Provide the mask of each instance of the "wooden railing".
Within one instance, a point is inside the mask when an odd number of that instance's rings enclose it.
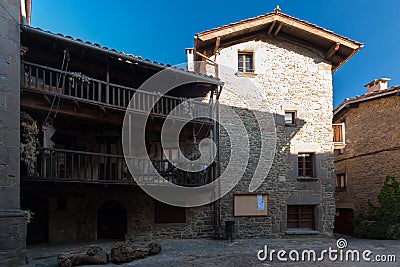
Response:
[[[32,177],[25,177],[26,180],[38,180],[60,182],[75,182],[98,183],[131,184],[136,184],[127,167],[124,156],[89,152],[58,149],[46,149],[42,148],[38,150],[38,157],[36,163],[36,175]],[[212,181],[213,164],[202,171],[190,173],[181,171],[176,167],[179,162],[170,162],[167,160],[153,160],[151,163],[155,168],[150,167],[148,161],[138,158],[130,158],[132,166],[135,168],[135,174],[143,183],[150,184],[166,184],[166,181],[179,185],[186,186],[200,186],[208,183]],[[156,169],[159,175],[153,170]]]
[[[22,61],[23,71],[21,79],[21,88],[37,90],[43,93],[54,94],[80,101],[103,105],[115,108],[126,109],[134,94],[138,93],[130,107],[137,112],[144,112],[150,109],[152,104],[160,96],[155,92],[150,92],[140,91],[136,89],[103,81],[89,77],[81,73],[73,72],[68,72],[28,62]],[[181,118],[187,118],[191,114],[198,116],[210,115],[211,109],[211,105],[199,101],[191,100],[185,105],[181,105],[176,111],[172,117]],[[186,99],[170,96],[164,96],[151,108],[151,114],[164,117],[168,115],[172,110]]]

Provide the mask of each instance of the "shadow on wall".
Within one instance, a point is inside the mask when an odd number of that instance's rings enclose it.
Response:
[[[285,121],[285,116],[278,114],[263,114],[267,116],[273,116],[276,132],[276,143],[275,152],[273,156],[271,169],[265,173],[264,180],[255,192],[269,195],[266,207],[269,214],[264,218],[252,216],[235,216],[234,211],[235,206],[234,199],[234,194],[244,194],[249,193],[249,186],[256,168],[259,163],[262,149],[270,150],[275,149],[269,144],[262,148],[260,126],[252,110],[234,107],[233,108],[243,121],[249,138],[250,150],[250,158],[243,176],[239,183],[221,200],[221,232],[224,236],[225,230],[224,221],[235,220],[235,235],[241,237],[265,237],[278,236],[293,229],[313,230],[317,233],[332,235],[335,210],[333,193],[334,189],[333,168],[333,154],[320,152],[323,146],[327,146],[328,139],[323,143],[311,142],[301,129],[308,123],[300,118],[295,118],[292,124]],[[230,148],[231,144],[226,130],[221,126],[221,173],[226,169],[230,156]],[[295,139],[301,143],[292,151],[294,146],[290,142]],[[324,140],[331,133],[327,132],[320,140]],[[303,221],[300,219],[303,214]]]

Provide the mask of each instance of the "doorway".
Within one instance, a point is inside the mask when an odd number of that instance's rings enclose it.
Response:
[[[35,198],[21,198],[21,208],[24,210],[29,210],[33,213],[33,217],[27,225],[27,236],[26,241],[27,245],[49,243],[49,200],[47,199],[38,198],[34,197]]]
[[[354,228],[353,225],[354,214],[353,209],[345,208],[340,208],[336,209],[334,228],[334,233],[337,233],[347,235],[353,235]]]
[[[108,201],[103,204],[99,207],[97,214],[97,239],[124,239],[127,232],[127,213],[125,208],[122,204],[117,201]]]

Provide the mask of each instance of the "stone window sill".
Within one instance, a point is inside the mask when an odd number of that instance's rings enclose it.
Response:
[[[339,192],[344,192],[348,190],[346,188],[342,189],[338,189],[338,188],[334,191]]]
[[[173,227],[180,227],[185,226],[188,224],[186,223],[160,223],[156,222],[158,223],[154,223],[154,227],[166,227],[164,226]]]
[[[295,123],[285,123],[285,126],[288,127],[297,127],[297,124]]]
[[[254,72],[239,72],[239,71],[235,73],[236,76],[241,77],[246,77],[253,78],[257,76]]]
[[[307,229],[289,229],[284,233],[287,235],[316,235],[320,234],[320,232],[315,230]]]
[[[298,177],[297,180],[300,181],[317,181],[320,179],[313,177],[307,177],[301,176],[303,177]]]

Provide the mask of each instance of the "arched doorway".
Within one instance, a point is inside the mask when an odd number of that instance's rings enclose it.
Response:
[[[116,201],[108,201],[103,204],[99,207],[97,214],[97,239],[124,239],[127,232],[127,213],[125,207],[120,203]]]

